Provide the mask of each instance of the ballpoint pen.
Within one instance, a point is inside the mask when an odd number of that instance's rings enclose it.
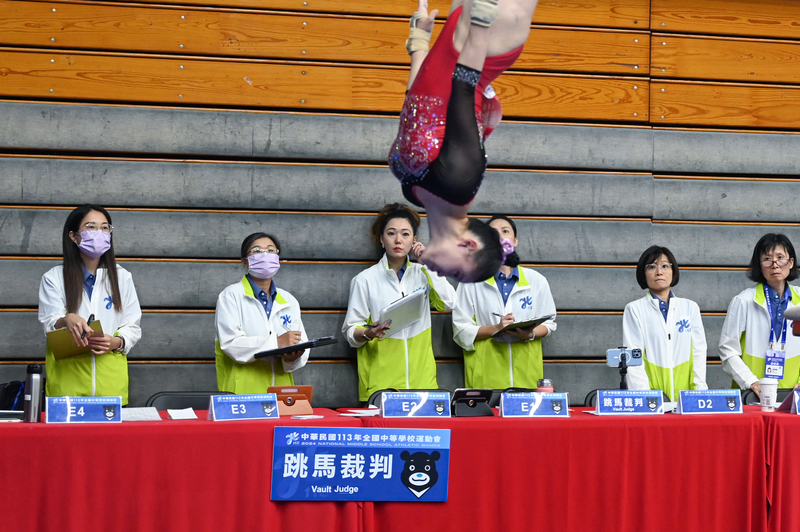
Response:
[[[87,325],[91,325],[91,324],[94,320],[94,314],[90,314],[90,315],[87,321]],[[82,341],[84,338],[85,340],[85,337],[87,332],[88,331],[84,330],[81,336]]]

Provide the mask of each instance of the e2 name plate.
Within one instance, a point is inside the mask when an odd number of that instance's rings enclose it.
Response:
[[[383,392],[381,403],[381,413],[382,417],[402,418],[413,417],[438,418],[451,418],[450,397],[449,392]]]
[[[677,413],[682,414],[720,414],[743,413],[740,392],[733,389],[726,389],[724,390],[686,390],[680,391]]]
[[[216,395],[210,397],[208,419],[215,421],[271,419],[280,419],[276,393],[268,393],[266,394],[234,395]]]
[[[599,390],[598,393],[595,413],[598,415],[641,415],[664,414],[662,394],[661,390]]]
[[[70,424],[81,423],[121,423],[121,396],[97,397],[46,397],[46,423],[66,423]]]
[[[501,395],[500,412],[501,417],[555,417],[564,418],[569,417],[569,402],[567,393],[547,393],[529,392],[527,393],[504,393]]]

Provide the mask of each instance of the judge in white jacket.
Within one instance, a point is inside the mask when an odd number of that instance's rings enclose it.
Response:
[[[309,349],[301,350],[280,356],[272,356],[256,359],[255,355],[261,352],[282,347],[288,347],[308,340],[303,326],[299,304],[290,293],[277,287],[273,279],[280,267],[279,259],[280,245],[276,237],[263,233],[254,233],[244,239],[241,249],[241,260],[247,272],[240,281],[225,288],[219,296],[215,313],[216,339],[216,370],[219,390],[242,394],[265,393],[270,386],[294,385],[294,379],[292,373],[305,365],[309,356]]]
[[[639,390],[660,389],[673,401],[677,401],[681,390],[706,390],[706,357],[707,345],[699,307],[694,301],[674,296],[670,289],[679,283],[680,273],[678,263],[669,249],[659,246],[651,246],[641,256],[637,264],[636,275],[640,287],[648,291],[643,297],[626,305],[623,317],[623,345],[629,349],[642,349],[644,364],[640,366],[629,366],[628,373],[630,389]]]
[[[800,305],[800,292],[797,287],[788,284],[798,276],[795,250],[786,235],[770,233],[763,236],[755,246],[749,267],[748,277],[757,284],[734,297],[729,305],[720,339],[719,349],[723,369],[741,389],[753,389],[760,396],[759,380],[765,376],[766,354],[769,348],[782,353],[782,375],[778,375],[778,388],[790,388],[796,385],[800,376],[800,337],[793,336],[791,320],[783,318],[787,310]]]

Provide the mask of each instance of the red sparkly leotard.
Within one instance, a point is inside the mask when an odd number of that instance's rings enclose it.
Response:
[[[395,176],[401,181],[404,195],[412,203],[423,206],[414,193],[415,187],[421,187],[455,205],[466,205],[473,200],[481,184],[485,168],[483,141],[499,122],[502,116],[501,106],[489,84],[513,64],[522,52],[522,47],[501,55],[487,57],[482,71],[478,73],[462,66],[456,69],[459,53],[453,45],[453,38],[462,8],[458,7],[448,18],[442,32],[427,56],[407,94],[401,114],[398,134],[389,154],[389,165]],[[466,158],[460,164],[453,164],[457,158]],[[476,74],[472,78],[468,73],[459,77],[459,70],[463,75],[468,71]],[[448,120],[460,122],[448,127]],[[474,109],[467,98],[472,98]]]

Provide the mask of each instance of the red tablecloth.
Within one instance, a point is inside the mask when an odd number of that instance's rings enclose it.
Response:
[[[205,412],[198,413],[204,420],[148,422],[129,422],[111,425],[60,425],[8,423],[0,425],[0,478],[5,485],[0,500],[0,526],[3,530],[70,531],[206,531],[233,530],[245,532],[265,530],[282,531],[356,531],[361,527],[360,503],[316,502],[274,503],[270,501],[271,467],[274,425],[333,426],[361,427],[359,419],[342,418],[330,410],[316,409],[325,419],[304,420],[205,422]]]
[[[764,414],[766,428],[767,450],[767,465],[768,469],[767,478],[768,496],[770,507],[768,530],[776,532],[781,532],[791,530],[800,530],[800,485],[794,482],[798,467],[793,461],[800,451],[800,416],[790,414],[783,412]]]
[[[726,415],[599,417],[576,411],[570,419],[534,419],[468,418],[407,420],[372,418],[363,419],[365,427],[451,428],[451,455],[448,503],[364,503],[365,532],[475,530],[529,531],[535,529],[554,531],[666,531],[699,530],[760,531],[766,529],[766,477],[764,420],[757,408],[745,407],[745,415]]]

